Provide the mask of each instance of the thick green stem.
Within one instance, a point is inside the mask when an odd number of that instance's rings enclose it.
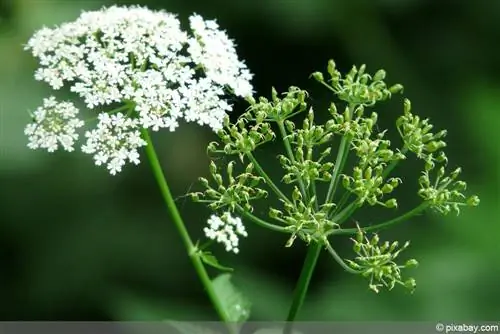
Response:
[[[292,323],[295,319],[305,299],[312,275],[314,271],[316,264],[322,249],[322,244],[315,242],[309,246],[306,258],[303,265],[297,285],[294,292],[292,304],[289,311],[287,319],[287,324],[285,327],[284,334],[290,334],[292,329]]]
[[[147,144],[146,149],[146,153],[163,198],[173,221],[188,252],[189,256],[198,276],[206,291],[213,305],[221,320],[227,323],[229,322],[229,318],[216,294],[211,281],[200,257],[196,251],[197,250],[192,241],[185,225],[181,217],[171,193],[152,142],[150,135],[146,129],[141,129],[142,135]]]

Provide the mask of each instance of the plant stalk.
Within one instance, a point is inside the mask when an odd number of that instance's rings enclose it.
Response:
[[[146,149],[146,153],[156,180],[160,189],[161,193],[175,226],[178,231],[187,251],[196,272],[210,299],[217,313],[222,321],[229,324],[229,318],[215,292],[210,278],[193,242],[191,239],[170,191],[169,187],[163,172],[157,155],[150,136],[146,129],[142,129],[141,131],[143,138],[147,143]]]
[[[314,242],[308,247],[308,251],[300,275],[297,285],[294,292],[293,299],[288,315],[286,324],[283,334],[290,334],[292,330],[293,323],[305,299],[312,276],[318,259],[322,249],[322,245],[318,242]]]

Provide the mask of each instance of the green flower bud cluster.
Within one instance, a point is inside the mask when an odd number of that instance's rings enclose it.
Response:
[[[428,157],[429,161],[426,165],[421,177],[419,179],[420,188],[418,193],[423,199],[429,203],[431,208],[445,215],[454,210],[458,216],[461,206],[469,206],[473,207],[479,205],[480,199],[475,195],[467,197],[463,193],[466,189],[466,183],[463,181],[457,179],[457,178],[461,172],[461,168],[456,169],[447,175],[444,166],[440,167],[437,172],[435,181],[431,183],[429,173],[434,168],[434,164],[432,162],[432,157]]]
[[[216,142],[211,142],[208,147],[208,153],[223,153],[227,155],[239,154],[241,160],[243,160],[244,154],[252,152],[259,146],[274,139],[275,135],[271,128],[269,123],[263,122],[259,122],[251,126],[247,126],[248,120],[244,118],[240,118],[235,124],[230,124],[229,118],[227,116],[224,121],[225,128],[220,130],[218,134],[224,146],[223,150],[218,150],[217,148],[219,144]]]
[[[234,161],[229,162],[226,169],[227,179],[226,183],[213,160],[210,164],[210,170],[211,176],[217,187],[211,187],[209,181],[205,178],[199,179],[203,186],[206,188],[204,192],[195,192],[190,194],[194,201],[207,203],[208,207],[215,211],[228,208],[233,212],[239,206],[250,212],[254,210],[250,202],[259,199],[267,197],[268,193],[257,186],[263,181],[262,177],[255,176],[253,173],[254,166],[251,162],[247,165],[244,172],[236,176],[232,175],[235,163]]]
[[[314,196],[307,202],[305,202],[299,188],[295,186],[292,192],[292,202],[283,201],[284,210],[283,211],[270,207],[269,217],[280,222],[286,226],[293,226],[292,234],[285,247],[291,247],[297,235],[307,243],[314,241],[318,242],[322,239],[327,231],[338,228],[338,225],[328,218],[328,214],[334,204],[330,203],[322,205],[317,211],[315,208],[316,197]]]
[[[395,152],[390,148],[391,142],[383,139],[386,131],[381,132],[376,135],[375,139],[370,138],[371,132],[366,132],[366,136],[359,138],[353,138],[351,146],[359,159],[358,166],[363,169],[369,166],[374,166],[406,159],[406,156],[398,150]]]
[[[258,103],[253,97],[248,99],[250,106],[245,114],[240,117],[247,120],[252,120],[259,124],[265,121],[269,121],[273,122],[279,120],[285,120],[290,118],[305,111],[307,108],[306,98],[308,97],[308,93],[300,88],[292,86],[285,94],[283,98],[280,98],[278,93],[273,87],[271,94],[271,101],[264,97],[259,97]]]
[[[380,201],[385,194],[390,194],[403,181],[399,178],[391,178],[385,181],[383,176],[384,168],[384,164],[379,164],[373,168],[370,166],[366,167],[364,170],[358,166],[354,167],[353,176],[343,175],[343,186],[349,191],[357,195],[359,205],[365,204],[365,200],[371,206],[378,204],[388,208],[397,208],[397,201],[394,197],[383,202]]]
[[[289,140],[294,149],[294,159],[289,158],[284,155],[279,155],[278,158],[282,167],[286,173],[283,178],[283,182],[287,184],[296,183],[301,180],[305,183],[305,187],[309,187],[314,181],[327,182],[331,180],[331,171],[333,167],[333,162],[323,162],[331,154],[331,147],[328,147],[320,152],[318,158],[314,158],[314,148],[327,143],[332,139],[333,135],[331,131],[326,130],[325,125],[318,125],[314,124],[314,114],[312,109],[310,109],[307,116],[304,120],[302,129],[295,129],[295,124],[287,120],[284,124],[290,134]]]
[[[446,147],[446,142],[440,139],[445,137],[447,133],[445,129],[435,134],[431,132],[433,125],[429,123],[429,119],[422,120],[420,117],[411,113],[411,102],[407,99],[404,100],[404,115],[399,117],[396,123],[397,128],[404,142],[406,148],[417,155],[418,159],[426,159],[430,154],[435,153]],[[442,152],[440,156],[441,161],[445,159]]]
[[[380,245],[380,237],[375,233],[370,240],[358,225],[358,230],[356,238],[350,239],[354,242],[353,249],[357,256],[354,260],[346,260],[348,266],[370,280],[369,287],[378,294],[380,287],[385,287],[392,290],[398,283],[413,292],[416,287],[416,283],[414,279],[410,278],[403,281],[400,270],[417,267],[419,263],[414,259],[410,259],[403,265],[398,265],[395,261],[399,254],[407,248],[410,244],[408,240],[401,248],[397,241],[390,243],[386,241]]]
[[[344,101],[352,105],[373,106],[376,102],[385,100],[391,97],[391,94],[402,92],[403,88],[401,85],[397,84],[388,88],[384,80],[387,73],[383,70],[378,71],[372,76],[365,72],[366,66],[362,65],[358,68],[354,65],[346,76],[342,77],[341,73],[336,68],[336,63],[331,59],[328,64],[327,71],[330,76],[329,85],[340,100]],[[321,82],[325,82],[322,72],[315,72],[312,76],[317,80]]]

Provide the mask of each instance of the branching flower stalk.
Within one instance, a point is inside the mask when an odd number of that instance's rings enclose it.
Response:
[[[408,220],[429,209],[445,215],[454,210],[458,215],[461,207],[479,205],[478,196],[465,196],[466,183],[458,179],[461,169],[447,170],[448,160],[444,152],[446,131],[432,132],[433,127],[428,119],[422,119],[411,112],[411,105],[408,99],[403,100],[403,112],[394,123],[401,138],[400,148],[395,148],[386,135],[389,130],[379,130],[378,113],[372,110],[382,102],[403,91],[403,86],[399,84],[388,86],[385,81],[385,71],[379,70],[373,75],[367,74],[365,65],[354,67],[344,76],[338,71],[334,62],[328,61],[328,79],[320,72],[313,73],[313,78],[332,92],[337,101],[333,101],[327,111],[329,116],[324,124],[315,123],[315,108],[310,105],[307,92],[295,86],[281,94],[272,88],[271,97],[248,98],[249,108],[234,124],[226,118],[223,129],[218,131],[219,140],[209,144],[207,151],[215,157],[210,164],[211,180],[201,178],[205,190],[191,194],[194,200],[205,203],[215,212],[230,211],[245,217],[247,221],[289,235],[284,247],[291,247],[297,239],[305,242],[309,248],[295,291],[287,320],[290,322],[284,332],[290,332],[292,323],[296,318],[304,301],[312,274],[321,251],[326,250],[347,272],[367,278],[369,288],[377,293],[383,288],[392,289],[398,284],[413,292],[416,286],[414,278],[403,278],[402,270],[417,266],[417,260],[409,259],[402,265],[395,262],[410,243],[406,241],[401,248],[397,242],[380,242],[379,234],[367,234]],[[412,154],[423,164],[421,178],[404,180],[409,183],[418,181],[419,189],[417,195],[422,201],[418,206],[404,213],[397,213],[398,201],[391,193],[404,182],[402,178],[392,175],[396,166]],[[283,143],[283,153],[276,157],[282,172],[281,183],[287,187],[282,187],[271,179],[257,159],[258,151],[265,145],[277,139]],[[395,217],[385,222],[359,225],[355,228],[344,227],[345,223],[352,220],[353,214],[362,208],[376,206],[394,211]],[[342,235],[352,235],[354,259],[343,259],[332,246],[331,238]],[[273,196],[281,203],[279,207],[269,207],[267,216],[259,217],[253,214],[254,206],[263,199],[269,201],[268,196]],[[220,156],[234,157],[225,168],[220,165]],[[303,114],[302,124],[298,125],[290,119]],[[356,162],[353,166],[347,164],[349,155],[355,156]]]

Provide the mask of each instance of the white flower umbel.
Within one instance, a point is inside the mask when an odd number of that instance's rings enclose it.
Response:
[[[77,118],[78,110],[71,102],[57,102],[54,96],[43,99],[43,105],[35,110],[32,114],[33,122],[26,126],[24,132],[28,137],[29,140],[28,147],[32,149],[40,148],[45,149],[49,152],[55,152],[60,146],[65,150],[70,152],[74,150],[74,144],[78,137],[76,130],[84,125],[83,121]]]
[[[212,215],[208,220],[208,227],[204,227],[204,232],[207,237],[208,238],[224,245],[227,252],[239,253],[239,236],[247,237],[248,235],[240,217],[232,217],[229,212],[225,212],[222,216]]]
[[[63,24],[55,28],[44,28],[36,32],[25,46],[39,61],[40,66],[35,73],[35,79],[48,83],[55,91],[65,86],[82,99],[88,109],[95,110],[102,114],[108,112],[112,105],[123,104],[130,106],[130,110],[119,117],[134,119],[134,129],[139,130],[143,128],[155,131],[162,129],[174,131],[182,120],[208,126],[215,131],[222,129],[223,119],[233,108],[225,99],[229,93],[241,97],[247,97],[253,94],[251,83],[252,75],[243,61],[239,60],[234,43],[214,20],[206,20],[196,14],[189,17],[190,29],[184,32],[176,15],[163,11],[154,11],[138,6],[125,7],[113,6],[98,11],[84,12],[75,21]],[[135,149],[124,145],[123,138],[115,140],[126,150],[116,156],[120,151],[98,143],[111,143],[110,133],[121,133],[122,129],[113,129],[112,120],[100,126],[87,134],[88,141],[84,146],[84,152],[93,154],[97,164],[114,161],[110,171],[119,172],[125,160],[139,161],[124,157],[126,152],[135,156]],[[41,143],[39,138],[37,147],[55,146]],[[127,134],[133,123],[127,123]],[[105,140],[100,137],[106,128]],[[110,150],[99,151],[105,147]]]
[[[137,119],[128,118],[120,113],[115,114],[111,116],[102,112],[99,116],[99,122],[96,129],[86,133],[87,141],[86,145],[82,146],[82,152],[90,154],[94,154],[94,160],[96,165],[107,164],[108,171],[113,175],[121,171],[127,160],[132,163],[139,164],[139,157],[138,148],[146,145],[146,142],[141,138]]]

